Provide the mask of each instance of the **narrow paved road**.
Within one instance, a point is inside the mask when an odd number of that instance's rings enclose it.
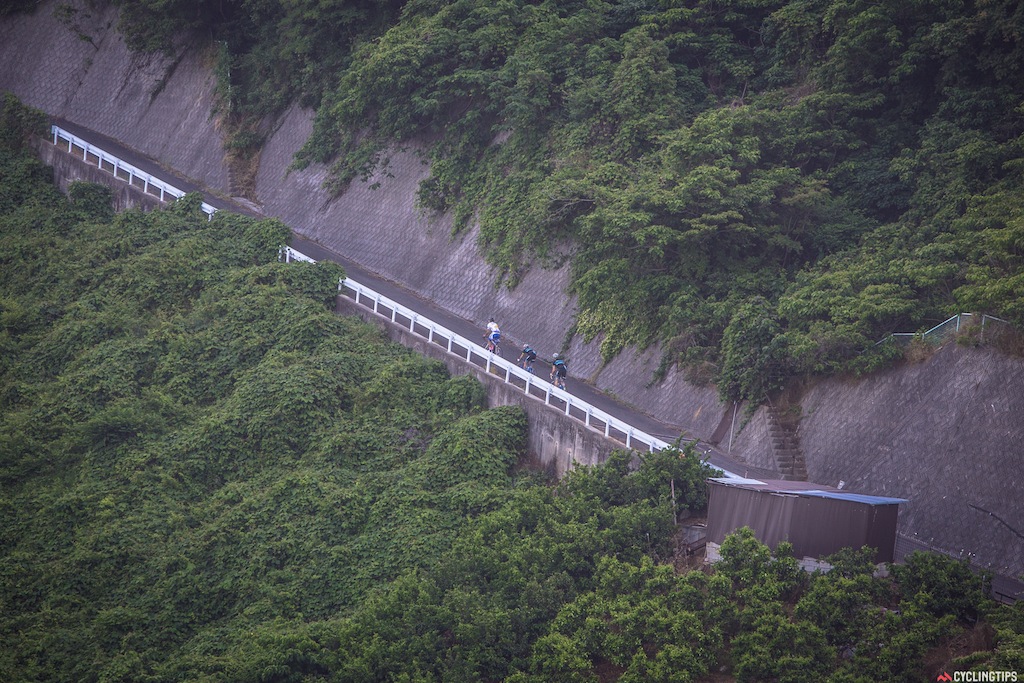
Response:
[[[353,279],[414,310],[470,340],[482,337],[484,321],[469,321],[440,308],[431,301],[423,298],[376,273],[370,272],[345,256],[292,232],[291,246],[296,250],[316,260],[329,260],[340,264]],[[187,192],[201,192],[206,202],[218,209],[259,217],[266,217],[252,206],[213,194],[208,189],[113,139],[65,120],[54,118],[53,123],[96,146],[150,174]],[[667,442],[673,442],[683,431],[679,426],[666,424],[632,407],[620,403],[594,387],[571,377],[571,366],[567,389],[575,396],[633,426]],[[734,459],[708,444],[702,443],[697,446],[702,453],[706,452],[709,463],[742,476],[775,479],[782,478],[778,473],[749,466]],[[519,354],[509,343],[504,355],[512,360]],[[538,362],[538,375],[546,379],[548,369]]]

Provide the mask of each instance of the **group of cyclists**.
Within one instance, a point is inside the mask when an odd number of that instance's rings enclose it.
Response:
[[[559,388],[564,390],[567,373],[567,366],[565,361],[559,353],[553,353],[552,366],[549,380]],[[500,328],[492,317],[487,324],[485,333],[486,345],[487,350],[500,356],[501,352],[500,342],[501,338]],[[534,373],[534,363],[537,358],[537,352],[528,344],[524,344],[520,355],[516,362],[529,373]]]

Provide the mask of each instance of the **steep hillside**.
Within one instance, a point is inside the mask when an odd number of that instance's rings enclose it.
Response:
[[[910,502],[900,507],[900,529],[908,538],[956,555],[962,555],[1009,576],[1020,576],[1024,567],[1024,512],[1020,492],[1024,486],[1024,432],[1019,421],[1024,412],[1024,363],[991,349],[967,348],[951,343],[924,361],[881,372],[859,380],[828,379],[807,389],[800,402],[799,439],[806,458],[808,480],[834,486],[844,481],[848,490],[907,498]],[[770,443],[767,410],[761,410],[739,436],[737,446],[756,464],[769,465],[772,456],[756,445]]]
[[[830,380],[812,386],[803,396],[798,431],[809,477],[832,485],[843,479],[850,489],[912,498],[905,510],[901,530],[947,550],[976,553],[979,563],[1024,574],[1020,539],[993,518],[967,505],[990,511],[1020,531],[1024,524],[1019,498],[1024,447],[1024,426],[1012,416],[1021,414],[1022,361],[989,351],[952,347],[919,364],[894,368],[860,381]],[[418,184],[430,171],[414,147],[392,150],[390,167],[334,196],[322,188],[331,171],[325,163],[289,171],[292,159],[313,132],[313,112],[294,106],[274,125],[261,154],[254,196],[267,214],[279,217],[296,230],[474,321],[497,315],[513,340],[527,341],[548,352],[562,348],[578,304],[569,293],[570,266],[529,269],[514,290],[494,288],[496,272],[486,263],[477,246],[478,226],[451,239],[452,215],[425,217],[414,204]],[[52,16],[55,3],[45,3],[34,15],[6,17],[0,25],[0,87],[11,90],[28,103],[110,135],[223,193],[230,193],[230,173],[214,108],[216,88],[208,54],[186,50],[172,57],[140,57],[129,52],[115,30],[116,16],[112,10],[79,12],[72,30]],[[626,350],[605,365],[600,350],[601,336],[588,345],[576,335],[568,345],[574,373],[698,437],[715,439],[754,465],[774,465],[766,408],[748,420],[740,409],[731,438],[733,406],[720,403],[715,388],[692,386],[674,366],[658,384],[649,383],[661,360],[659,352]]]

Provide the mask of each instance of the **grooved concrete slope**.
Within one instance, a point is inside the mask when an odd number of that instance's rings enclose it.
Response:
[[[1024,574],[1024,543],[991,516],[968,506],[985,508],[1024,533],[1021,473],[1024,469],[1024,362],[989,351],[950,347],[926,361],[852,383],[836,379],[820,382],[805,393],[799,433],[811,481],[835,485],[841,478],[852,491],[912,498],[902,512],[900,531],[947,550],[973,552],[980,564],[1002,568],[1012,575]],[[533,269],[514,292],[494,288],[494,274],[478,255],[475,231],[452,238],[447,218],[424,218],[415,210],[415,188],[427,171],[414,147],[392,154],[391,176],[356,183],[335,199],[322,190],[325,167],[288,172],[291,157],[309,135],[312,113],[295,108],[281,120],[262,155],[256,193],[265,213],[280,217],[296,231],[465,318],[481,324],[494,314],[512,341],[528,341],[547,354],[560,349],[572,319],[574,302],[564,294],[568,271]],[[113,29],[117,19],[110,9],[98,13],[82,1],[74,33],[51,17],[58,0],[48,0],[33,16],[8,18],[0,22],[0,89],[9,89],[27,103],[114,138],[224,195],[229,191],[228,175],[216,119],[212,117],[214,82],[201,54],[189,50],[172,59],[131,55]],[[689,386],[675,370],[660,384],[648,386],[660,353],[626,351],[602,369],[595,341],[587,345],[574,338],[568,347],[572,374],[667,422],[705,439],[730,420],[733,407],[720,405],[713,388]],[[764,410],[748,418],[740,409],[731,452],[753,466],[775,469]]]
[[[1024,415],[1024,364],[990,349],[966,349],[950,343],[924,363],[906,366],[898,372],[879,373],[853,384],[831,379],[816,386],[804,400],[803,444],[808,453],[817,456],[807,458],[809,479],[834,486],[843,479],[851,490],[911,499],[901,509],[901,526],[919,540],[953,553],[974,553],[978,563],[1011,576],[1024,575],[1024,542],[1008,528],[972,505],[991,512],[1024,534],[1024,438],[1020,426]]]
[[[130,54],[116,30],[117,16],[114,6],[99,10],[83,2],[61,3],[78,7],[72,28],[54,19],[53,10],[60,2],[43,2],[33,15],[17,15],[0,23],[0,88],[14,92],[21,100],[54,116],[62,117],[111,137],[201,182],[216,192],[228,192],[228,171],[224,161],[223,142],[211,113],[214,103],[214,76],[203,65],[203,55],[188,49],[173,57]]]
[[[656,353],[642,354],[636,361],[628,351],[602,370],[597,340],[586,345],[578,337],[562,348],[576,305],[565,293],[568,271],[533,268],[513,292],[496,286],[494,273],[480,257],[476,244],[476,230],[452,239],[447,217],[427,219],[415,210],[415,189],[428,170],[414,148],[392,153],[389,175],[355,183],[337,199],[321,188],[328,171],[321,164],[302,171],[288,171],[292,158],[311,130],[312,112],[293,109],[280,123],[262,153],[257,183],[258,200],[264,211],[285,221],[294,230],[467,319],[482,324],[493,314],[511,342],[529,342],[548,357],[555,351],[568,351],[572,376],[590,378],[600,388],[670,424],[676,424],[694,435],[709,434],[718,424],[724,411],[713,389],[690,387],[672,370],[664,383],[648,388],[651,370],[658,365]],[[97,13],[80,0],[75,31],[91,38],[83,41],[51,16],[58,0],[49,0],[33,15],[0,22],[0,88],[9,89],[29,104],[113,138],[220,193],[228,194],[229,181],[216,120],[212,116],[214,82],[200,55],[187,51],[173,58],[132,55],[114,29],[117,19],[112,9]]]

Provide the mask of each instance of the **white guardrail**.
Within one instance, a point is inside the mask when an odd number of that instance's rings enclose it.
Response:
[[[488,373],[504,378],[505,382],[522,390],[528,395],[543,400],[545,404],[564,410],[565,415],[583,422],[588,427],[604,433],[605,437],[619,441],[629,448],[639,450],[638,445],[652,451],[664,449],[671,444],[632,426],[509,361],[488,351],[483,346],[468,339],[364,285],[349,278],[339,280],[339,293],[347,289],[353,292],[355,302],[396,324],[407,324],[410,332],[463,358],[466,362],[482,368]],[[315,263],[315,260],[287,246],[281,246],[280,257],[283,262],[298,261]],[[724,477],[734,478],[739,476],[724,470]]]
[[[622,442],[626,448],[637,449],[637,443],[652,451],[664,449],[670,444],[626,423],[540,378],[520,367],[488,351],[482,346],[471,341],[367,287],[346,277],[339,282],[339,291],[352,290],[357,304],[365,305],[383,318],[382,307],[390,312],[390,320],[397,324],[401,318],[408,322],[410,332],[446,348],[449,353],[465,355],[465,361],[498,376],[504,375],[504,381],[523,390],[526,394],[544,400],[545,404],[555,407],[563,406],[566,415],[582,422],[589,428],[604,432],[605,437]],[[109,171],[116,177],[163,201],[169,196],[175,199],[185,196],[185,192],[93,145],[56,125],[52,125],[53,144],[67,143],[69,153],[74,153],[76,147],[82,150],[83,160],[90,164],[90,155],[95,157],[98,168]],[[315,263],[313,259],[287,246],[282,246],[279,258],[285,262],[300,261]],[[210,219],[217,209],[203,201],[202,209]],[[739,476],[724,470],[725,477]]]
[[[55,147],[62,141],[67,143],[68,152],[74,154],[76,147],[82,150],[82,159],[90,164],[90,155],[96,159],[96,164],[99,168],[109,171],[117,178],[162,201],[169,201],[168,197],[175,199],[185,196],[186,192],[118,158],[65,130],[56,125],[52,125],[51,130]],[[203,201],[202,208],[210,220],[217,209]]]

